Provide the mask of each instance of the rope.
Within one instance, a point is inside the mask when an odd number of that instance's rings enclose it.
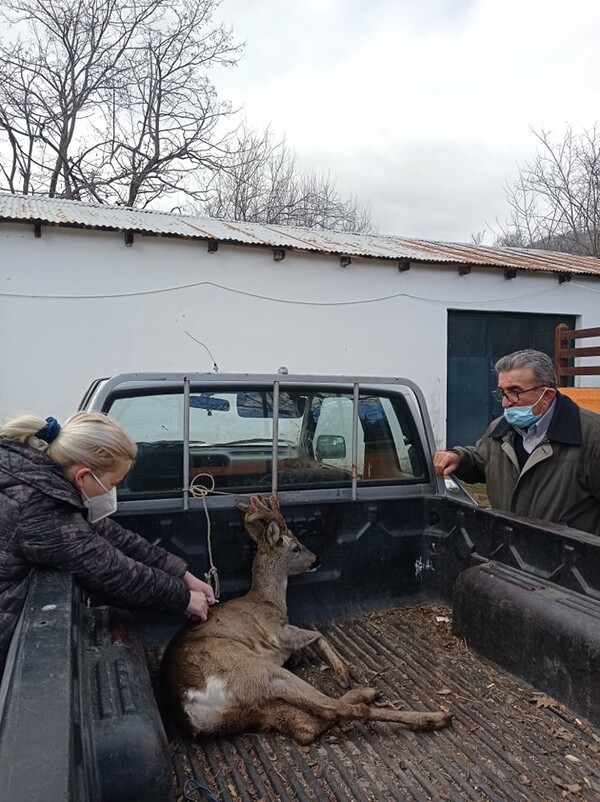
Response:
[[[199,792],[210,802],[219,802],[209,789],[201,783],[196,778],[187,778],[182,789],[184,797],[187,802],[195,802],[194,795],[195,792]]]
[[[202,501],[207,523],[207,541],[209,564],[209,569],[205,576],[206,581],[212,586],[215,597],[218,601],[220,594],[220,584],[218,570],[213,560],[212,547],[212,539],[211,522],[206,502],[206,497],[211,493],[226,495],[232,495],[221,491],[215,491],[215,479],[210,473],[198,473],[192,480],[189,487],[189,492],[193,497]],[[201,484],[194,484],[202,477],[206,477],[210,480],[211,486],[207,487]]]
[[[225,491],[220,491],[215,489],[215,480],[212,474],[206,472],[202,472],[195,475],[189,485],[189,493],[193,498],[201,500],[203,505],[207,524],[207,543],[209,563],[209,569],[205,574],[205,580],[211,585],[216,599],[218,600],[220,596],[220,583],[218,569],[214,563],[212,551],[212,532],[210,516],[207,508],[206,499],[209,494],[228,496],[250,496],[254,494],[232,494]],[[196,481],[205,477],[211,482],[208,487],[200,483],[196,484]]]

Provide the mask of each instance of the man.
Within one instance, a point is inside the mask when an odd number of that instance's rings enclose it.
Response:
[[[498,377],[498,388],[493,395],[502,402],[504,417],[494,420],[474,447],[459,447],[434,454],[434,468],[439,475],[456,474],[458,478],[468,483],[485,482],[492,508],[547,521],[551,521],[600,535],[600,415],[578,407],[572,400],[558,392],[552,361],[545,353],[529,349],[515,352],[500,359],[495,366]]]

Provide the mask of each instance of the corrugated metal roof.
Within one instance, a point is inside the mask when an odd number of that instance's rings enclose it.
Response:
[[[356,257],[431,263],[446,263],[479,266],[491,266],[548,272],[600,275],[600,259],[548,251],[513,248],[495,248],[382,235],[355,234],[284,226],[229,221],[118,206],[84,203],[77,201],[35,196],[22,196],[0,193],[0,221],[34,221],[53,225],[137,232],[156,235],[219,241],[245,245],[273,247]]]

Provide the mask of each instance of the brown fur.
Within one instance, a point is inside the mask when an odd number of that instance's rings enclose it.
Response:
[[[212,609],[208,621],[184,628],[170,644],[163,659],[162,684],[170,711],[184,729],[193,734],[216,735],[230,734],[249,729],[273,730],[289,735],[302,744],[308,744],[338,721],[373,720],[396,722],[414,729],[439,729],[450,724],[450,715],[444,712],[410,712],[370,706],[378,694],[371,688],[355,688],[338,699],[327,696],[282,666],[290,657],[312,643],[329,664],[338,683],[345,688],[349,683],[348,668],[320,632],[301,629],[288,623],[286,601],[288,576],[308,571],[316,565],[316,557],[297,540],[287,527],[275,497],[268,506],[260,496],[255,496],[249,505],[238,504],[243,511],[246,531],[257,543],[258,549],[253,565],[252,587],[246,595]],[[188,710],[189,702],[185,695],[191,690],[201,702],[194,721]]]

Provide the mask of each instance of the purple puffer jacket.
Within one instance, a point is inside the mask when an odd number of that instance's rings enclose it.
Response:
[[[12,634],[26,597],[31,573],[36,565],[47,566],[72,573],[86,589],[99,593],[106,601],[115,605],[159,611],[184,611],[189,603],[190,593],[182,578],[188,567],[182,560],[107,518],[91,525],[86,519],[87,511],[78,492],[55,463],[40,451],[6,439],[0,439],[0,677]]]

